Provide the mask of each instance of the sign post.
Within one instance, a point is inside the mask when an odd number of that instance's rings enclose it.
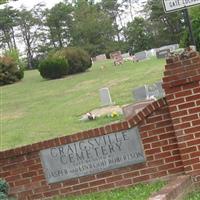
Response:
[[[163,6],[166,13],[174,12],[178,10],[184,10],[185,19],[187,24],[189,28],[190,40],[193,45],[196,46],[195,40],[193,35],[192,28],[188,12],[188,10],[187,8],[191,6],[200,5],[200,0],[163,0]]]
[[[192,27],[188,12],[188,9],[187,8],[185,9],[184,10],[185,19],[189,29],[190,40],[192,44],[192,45],[196,46],[196,44],[192,29]]]

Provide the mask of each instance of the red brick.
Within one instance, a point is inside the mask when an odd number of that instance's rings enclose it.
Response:
[[[200,119],[196,119],[198,120],[192,121],[192,125],[195,126],[200,124]]]
[[[44,196],[47,197],[55,196],[59,194],[59,191],[57,190],[54,191],[44,192]]]
[[[172,144],[167,146],[162,147],[163,151],[166,151],[176,149],[178,148],[178,145],[176,144]]]
[[[124,179],[125,178],[128,178],[135,177],[140,175],[139,172],[140,171],[134,171],[127,173],[123,174]]]
[[[195,138],[195,139],[187,142],[188,146],[199,145],[200,143],[200,137],[199,139]]]
[[[85,182],[91,181],[95,179],[95,175],[90,175],[92,176],[84,176],[79,178],[80,183]]]
[[[171,117],[176,118],[177,117],[186,116],[188,114],[187,110],[183,110],[181,111],[172,112],[171,114]]]
[[[183,162],[184,165],[192,165],[196,163],[199,163],[199,158],[195,158],[191,159],[185,160]]]
[[[185,99],[183,98],[178,98],[180,99],[176,99],[168,101],[170,105],[176,105],[181,104],[185,102]]]
[[[131,185],[132,184],[132,180],[130,179],[122,179],[122,180],[115,183],[116,187],[123,186]]]
[[[193,102],[188,102],[190,103],[185,103],[178,106],[179,109],[181,110],[190,108],[195,107],[195,103]]]
[[[153,148],[149,150],[145,150],[145,154],[148,155],[149,155],[161,152],[161,149],[159,148],[154,148],[153,150]]]
[[[182,122],[188,121],[192,121],[198,119],[198,115],[196,114],[192,114],[194,115],[189,115],[185,117],[182,117]]]
[[[105,179],[100,179],[102,180],[98,180],[90,182],[89,181],[89,185],[90,187],[97,186],[105,184]]]
[[[195,133],[200,131],[200,126],[195,126],[197,127],[192,127],[185,130],[183,131],[187,134],[188,133]]]
[[[141,176],[139,177],[133,178],[133,183],[143,182],[149,180],[150,179],[150,175],[143,175],[145,176]]]
[[[150,137],[143,139],[143,143],[146,144],[147,143],[151,143],[155,141],[158,141],[158,137],[157,136],[153,136],[151,137]]]
[[[171,152],[169,151],[165,151],[167,152],[163,152],[156,154],[155,155],[155,159],[159,159],[164,158],[171,156]]]
[[[197,147],[193,146],[194,147],[183,148],[185,149],[180,149],[181,154],[191,153],[197,151]]]
[[[168,145],[168,140],[163,140],[161,141],[155,142],[151,144],[152,148],[164,146]]]
[[[152,136],[160,134],[165,133],[165,128],[162,127],[160,128],[149,131],[149,136]]]
[[[195,107],[194,105],[194,108],[189,109],[189,112],[190,114],[195,113],[199,113],[200,111],[200,107]]]
[[[156,173],[150,175],[152,179],[153,177],[153,179],[156,178],[163,177],[167,175],[167,171],[160,171]]]
[[[113,176],[106,179],[106,181],[107,183],[114,182],[124,179],[122,177],[122,175],[116,175],[118,176]]]
[[[83,183],[81,184],[80,184],[72,186],[74,190],[80,190],[86,188],[90,187],[89,186],[88,183]]]
[[[79,179],[69,179],[71,180],[67,180],[63,182],[63,186],[65,187],[66,186],[71,186],[75,185],[79,183],[78,180]]]
[[[19,180],[15,182],[15,186],[25,185],[30,183],[30,179],[21,179],[23,180]]]
[[[29,172],[22,174],[22,177],[25,178],[32,177],[37,175],[37,172],[31,171],[33,172]]]
[[[98,178],[103,178],[111,176],[113,174],[112,171],[105,171],[107,172],[102,172],[96,175],[97,178],[100,179]]]
[[[160,166],[164,164],[164,160],[162,158],[161,160],[157,160],[149,162],[148,161],[148,166],[151,167],[155,167]]]
[[[98,187],[100,191],[103,190],[107,190],[111,188],[114,188],[115,187],[114,183],[108,183],[110,184],[105,184]]]
[[[166,163],[168,164],[163,164],[163,165],[158,167],[158,171],[168,170],[172,168],[174,168],[174,163]]]
[[[61,191],[60,189],[61,194],[67,194],[71,192],[72,191],[72,187],[68,187],[66,188],[61,188]]]
[[[175,97],[178,98],[187,96],[192,95],[192,90],[186,90],[179,92],[175,93]]]
[[[168,172],[174,174],[184,172],[184,167],[181,166],[176,168],[171,169],[167,170],[170,171]]]
[[[177,155],[175,156],[166,158],[165,161],[167,163],[173,162],[174,163],[176,161],[181,159],[180,156],[181,155]]]
[[[157,172],[157,168],[153,167],[151,168],[144,169],[140,171],[141,175],[150,174]]]

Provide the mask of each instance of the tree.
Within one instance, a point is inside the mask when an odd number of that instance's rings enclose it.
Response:
[[[128,23],[125,32],[129,45],[129,46],[133,48],[134,53],[152,48],[153,46],[153,35],[148,22],[147,22],[142,18],[137,17],[137,18],[134,19],[134,21]]]
[[[153,29],[153,33],[155,40],[155,47],[159,47],[163,45],[175,43],[179,43],[180,38],[183,28],[183,16],[181,11],[179,11],[171,13],[165,13],[163,8],[162,1],[158,0],[148,0],[146,7],[145,5],[145,10],[148,15],[149,15],[148,19],[150,22]]]
[[[46,20],[45,24],[48,28],[49,37],[48,35],[48,37],[50,41],[50,44],[53,45],[54,48],[61,48],[68,45],[70,43],[71,37],[71,33],[70,33],[72,25],[72,7],[73,6],[62,3],[58,3],[60,4],[57,4],[49,10],[46,10]]]
[[[41,36],[43,36],[43,33],[41,33],[40,28],[42,25],[41,18],[39,14],[37,14],[41,12],[41,4],[37,4],[33,9],[29,10],[27,10],[24,8],[18,12],[18,20],[19,30],[21,33],[22,39],[25,45],[27,57],[28,67],[30,69],[32,69],[34,65],[34,52],[38,51],[37,50],[37,47]]]
[[[121,18],[121,14],[123,13],[123,9],[121,8],[121,4],[118,3],[118,0],[103,0],[98,4],[96,5],[101,7],[99,8],[101,9],[110,16],[111,21],[112,19],[112,24],[115,31],[115,33],[117,36],[118,41],[122,40],[120,38],[120,33],[123,29],[124,26],[122,21],[124,21]],[[119,22],[121,27],[119,30],[118,20],[119,18]]]
[[[73,46],[77,46],[81,47],[87,51],[88,51],[91,56],[93,56],[97,55],[101,53],[105,53],[106,48],[108,44],[112,41],[114,41],[114,30],[112,25],[112,21],[108,15],[107,13],[106,13],[96,5],[83,0],[78,0],[74,6],[74,15],[73,13],[74,18],[72,30],[72,41],[71,45]]]
[[[5,7],[4,9],[0,9],[0,34],[1,32],[0,40],[1,44],[0,46],[5,49],[17,49],[15,35],[14,29],[16,28],[17,24],[16,19],[17,13],[16,9],[15,11],[12,7]]]
[[[194,7],[190,8],[190,14],[192,22],[192,25],[194,37],[196,41],[197,50],[199,50],[200,52],[200,6],[196,6],[198,7]]]

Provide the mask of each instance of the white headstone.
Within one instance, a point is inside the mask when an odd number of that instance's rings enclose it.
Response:
[[[112,100],[111,99],[110,93],[108,88],[101,88],[100,91],[100,97],[102,106],[108,106],[113,104]]]
[[[143,60],[147,58],[147,54],[146,51],[142,51],[142,52],[135,53],[134,56],[135,56],[137,60]]]

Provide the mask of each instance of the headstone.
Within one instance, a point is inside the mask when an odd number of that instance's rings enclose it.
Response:
[[[96,61],[102,61],[107,59],[105,54],[100,54],[102,55],[97,55],[96,57]]]
[[[121,51],[118,51],[110,53],[110,58],[113,59],[118,56],[119,56],[123,57],[121,55]]]
[[[158,91],[159,96],[157,97],[164,97],[165,96],[165,92],[162,86],[162,82],[160,81],[155,83]]]
[[[106,106],[113,105],[113,103],[111,99],[110,93],[108,88],[101,88],[100,91],[100,97],[102,106]]]
[[[157,58],[161,59],[159,58],[165,58],[169,55],[170,51],[169,47],[168,49],[160,49],[162,50],[158,49],[156,53]]]
[[[129,58],[130,57],[129,53],[126,53],[121,55],[123,56],[121,57],[125,58]]]
[[[141,140],[139,132],[137,127],[135,127],[130,129],[101,136],[97,137],[90,138],[72,143],[60,146],[54,147],[40,151],[40,156],[45,177],[48,183],[54,183],[62,181],[69,179],[95,174],[100,172],[123,167],[131,165],[145,162],[145,156],[141,144]]]
[[[146,54],[148,58],[155,56],[156,56],[156,49],[149,49],[151,50],[147,50],[146,53]]]
[[[110,54],[111,59],[114,59],[114,65],[123,64],[123,58],[120,51],[117,51]]]
[[[141,60],[147,59],[147,56],[146,51],[142,51],[142,52],[135,53],[134,55],[136,58],[136,59],[140,61]]]
[[[156,83],[149,85],[145,85],[141,87],[135,88],[133,91],[133,95],[135,100],[138,101],[154,99],[157,99],[161,97],[165,96],[165,93],[162,87],[162,82],[156,82]]]
[[[133,95],[136,101],[145,100],[147,97],[147,91],[146,87],[147,87],[145,84],[144,86],[136,88],[133,90]]]

